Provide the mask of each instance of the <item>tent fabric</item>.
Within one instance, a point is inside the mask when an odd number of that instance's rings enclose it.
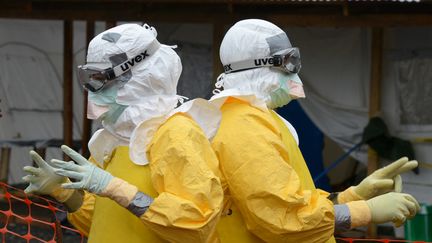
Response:
[[[399,61],[395,63],[395,70],[397,77],[396,81],[397,99],[403,102],[399,102],[399,110],[400,124],[402,129],[413,132],[420,131],[432,131],[432,110],[429,108],[432,107],[432,57],[417,57]]]
[[[39,140],[62,139],[63,135],[63,33],[63,21],[53,21],[33,20],[35,21],[2,19],[0,23],[0,83],[0,96],[2,100],[0,104],[3,116],[0,120],[0,140],[20,140],[24,141]],[[32,164],[28,151],[36,146],[30,146],[13,147],[11,152],[8,183],[20,183],[23,175],[22,166]],[[81,139],[83,100],[82,89],[77,81],[73,81],[73,140]],[[74,66],[84,60],[85,30],[85,22],[75,24],[74,43],[75,48],[74,58]],[[47,159],[63,156],[58,148],[49,147],[46,152]],[[96,29],[101,32],[100,23]]]
[[[62,139],[63,135],[63,76],[63,21],[25,20],[18,20],[0,19],[0,26],[0,97],[1,101],[0,106],[3,116],[0,120],[0,140],[19,141]],[[184,29],[192,31],[201,35],[207,35],[212,32],[207,30],[209,25],[193,26],[189,24],[168,26],[163,23],[163,29],[159,31],[160,39],[168,43],[178,44],[177,50],[182,59],[184,68],[179,82],[178,93],[191,98],[201,97],[209,98],[213,89],[211,44],[202,42],[211,40],[211,36],[206,38],[204,36],[197,42],[186,38],[191,35],[184,35]],[[28,151],[35,146],[18,147],[14,144],[11,155],[9,183],[19,183],[23,174],[22,167],[31,163]],[[80,139],[82,131],[83,107],[83,90],[76,78],[77,73],[74,67],[73,92],[73,139]],[[74,21],[74,66],[85,63],[85,22]],[[62,157],[60,150],[53,147],[48,149],[46,155],[47,159]],[[103,22],[96,22],[96,34],[102,32],[105,27]],[[191,84],[188,80],[207,80],[204,82]]]

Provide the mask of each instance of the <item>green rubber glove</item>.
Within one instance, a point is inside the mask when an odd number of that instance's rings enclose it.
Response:
[[[74,189],[83,189],[90,192],[98,195],[102,193],[102,192],[114,177],[108,172],[96,166],[78,153],[72,149],[65,145],[62,145],[61,148],[65,154],[66,154],[73,160],[78,164],[67,162],[60,160],[53,159],[51,162],[59,169],[54,172],[60,176],[65,176],[76,180],[76,182],[63,183],[61,188]]]
[[[392,192],[386,194],[375,197],[366,201],[371,211],[371,219],[372,223],[378,224],[388,222],[393,222],[397,228],[400,226],[407,220],[415,216],[420,209],[419,205],[415,198],[408,194]]]
[[[358,185],[353,187],[354,192],[362,198],[366,200],[383,194],[391,191],[398,192],[402,192],[402,180],[399,174],[412,170],[418,166],[418,162],[414,160],[409,161],[407,157],[403,157],[398,160],[392,163],[387,166],[377,170],[367,177]]]
[[[22,178],[25,182],[29,183],[28,187],[23,191],[26,193],[31,193],[43,195],[51,195],[61,189],[61,184],[67,182],[67,177],[56,175],[54,171],[55,169],[52,165],[48,163],[34,151],[30,151],[29,153],[34,162],[38,165],[38,167],[28,166],[23,167],[23,170],[29,174]]]
[[[22,179],[29,184],[24,191],[26,193],[32,193],[42,195],[48,195],[53,197],[58,201],[63,203],[67,207],[69,212],[76,211],[82,204],[83,200],[83,196],[82,191],[62,189],[61,184],[66,183],[71,181],[66,177],[55,174],[56,168],[51,164],[47,162],[40,156],[34,151],[30,151],[30,155],[33,160],[39,167],[26,166],[22,169],[29,174],[25,176]]]

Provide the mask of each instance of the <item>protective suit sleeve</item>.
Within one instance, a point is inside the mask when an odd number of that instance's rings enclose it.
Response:
[[[155,189],[159,194],[145,213],[141,217],[145,224],[162,238],[170,242],[216,242],[216,225],[220,217],[223,200],[223,192],[220,180],[210,168],[217,167],[218,162],[209,142],[200,128],[192,119],[185,115],[177,113],[166,121],[157,131],[147,149],[147,154],[150,164],[152,182]]]
[[[289,156],[276,125],[270,114],[247,104],[230,103],[222,106],[222,122],[217,134],[212,143],[220,162],[223,173],[226,177],[231,193],[245,220],[249,230],[266,242],[325,242],[333,235],[335,220],[333,203],[327,199],[328,193],[320,190],[304,190],[296,171],[289,163]]]
[[[80,208],[76,211],[72,213],[68,213],[67,216],[68,221],[78,230],[82,233],[83,233],[87,238],[89,233],[93,214],[95,201],[95,195],[84,191],[84,195],[83,202]]]

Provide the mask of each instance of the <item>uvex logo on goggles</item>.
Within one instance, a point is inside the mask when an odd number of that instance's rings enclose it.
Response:
[[[254,62],[255,66],[271,65],[278,66],[282,65],[282,58],[278,56],[273,56],[275,57],[263,58],[259,59],[255,59]]]
[[[148,51],[146,50],[142,53],[141,53],[133,58],[132,58],[126,62],[122,63],[120,66],[122,71],[126,71],[133,67],[136,63],[138,63],[142,61],[147,57],[150,55],[146,52]]]
[[[274,55],[276,56],[257,59],[253,59],[253,62],[254,66],[251,66],[247,64],[253,64],[248,61],[247,62],[241,62],[224,65],[224,72],[227,73],[245,70],[263,66],[276,66],[274,67],[282,66],[283,62],[283,58],[282,56]],[[247,65],[243,65],[244,64],[245,64]]]
[[[239,61],[224,65],[224,71],[226,74],[236,72],[243,71],[256,68],[265,67],[273,67],[278,68],[285,72],[290,73],[298,73],[301,67],[300,58],[300,54],[298,48],[294,47],[287,50],[286,54],[275,55],[261,58]]]

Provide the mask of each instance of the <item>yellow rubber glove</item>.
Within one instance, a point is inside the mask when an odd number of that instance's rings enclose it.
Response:
[[[400,226],[407,220],[415,216],[420,209],[419,205],[415,198],[408,194],[392,192],[386,194],[375,197],[366,201],[371,211],[371,222],[378,224],[388,222],[393,222],[397,228]]]
[[[399,174],[412,170],[418,166],[418,162],[414,160],[409,161],[407,157],[403,157],[398,160],[392,163],[387,166],[377,170],[367,177],[358,185],[352,188],[355,194],[356,194],[362,199],[366,200],[374,197],[391,191],[398,192],[402,192],[402,180]]]

